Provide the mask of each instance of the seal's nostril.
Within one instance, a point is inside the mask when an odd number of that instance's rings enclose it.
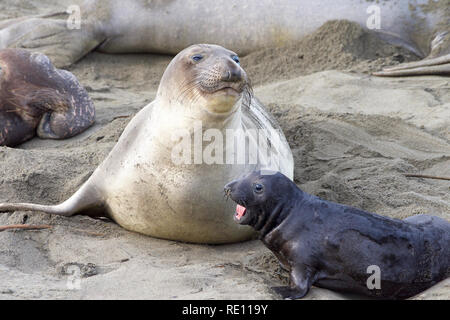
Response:
[[[231,77],[237,80],[240,80],[241,78],[241,72],[237,69],[233,70],[231,73]]]
[[[231,196],[232,190],[232,186],[234,183],[234,181],[233,181],[229,183],[224,186],[224,191],[227,196]]]
[[[240,70],[239,70],[235,68],[232,68],[227,70],[223,73],[222,80],[224,81],[233,82],[237,82],[241,81],[241,77],[242,78]]]

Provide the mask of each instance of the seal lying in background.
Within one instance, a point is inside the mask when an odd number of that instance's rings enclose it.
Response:
[[[45,55],[37,53],[33,53],[20,49],[6,49],[0,51],[0,146],[14,146],[29,140],[37,134],[40,138],[61,139],[72,137],[84,131],[95,122],[95,108],[85,89],[79,84],[75,76],[68,71],[56,69]]]
[[[447,0],[430,1],[426,0],[382,1],[376,3],[358,0],[278,0],[253,0],[243,3],[239,0],[219,1],[192,0],[188,2],[177,0],[168,1],[156,0],[86,0],[77,11],[71,6],[71,14],[63,12],[40,16],[17,18],[0,22],[0,48],[13,47],[27,48],[45,53],[60,67],[70,65],[91,51],[96,50],[108,53],[120,53],[139,52],[176,54],[184,48],[194,43],[214,43],[231,48],[242,55],[267,47],[288,45],[313,32],[328,21],[342,19],[353,21],[365,28],[369,25],[385,40],[408,49],[426,60],[402,65],[378,74],[387,76],[431,74],[450,74],[450,13]]]
[[[82,213],[93,216],[106,215],[127,229],[159,238],[201,243],[226,243],[249,239],[255,233],[251,228],[235,224],[230,213],[234,209],[231,203],[226,203],[220,190],[227,181],[266,165],[272,157],[281,160],[275,166],[289,177],[293,178],[293,157],[287,141],[274,120],[252,96],[247,76],[235,53],[219,46],[211,45],[194,45],[180,52],[171,62],[164,73],[155,100],[139,112],[126,127],[118,142],[109,155],[88,180],[73,196],[60,205],[50,206],[31,204],[0,204],[0,211],[31,210],[66,216]],[[250,150],[259,142],[269,140],[269,148],[260,154],[256,162],[249,159],[222,162],[206,158],[212,139],[216,142],[226,136],[231,131],[237,140],[248,134],[248,143],[244,145]],[[233,143],[218,145],[211,154],[233,156],[238,151]],[[188,157],[178,158],[178,153],[185,144]],[[274,129],[280,134],[278,138],[270,133]],[[190,155],[193,148],[194,162]],[[257,140],[258,133],[263,140]]]
[[[312,285],[338,291],[355,293],[384,298],[401,299],[410,297],[428,288],[450,276],[450,223],[438,217],[425,215],[418,215],[399,220],[378,215],[347,206],[323,200],[302,191],[290,180],[281,173],[266,175],[256,171],[242,179],[231,182],[225,186],[225,193],[238,204],[234,221],[242,225],[249,225],[259,232],[260,239],[278,258],[283,266],[290,271],[290,287],[273,288],[285,298],[297,299],[305,296]],[[379,289],[368,289],[367,282],[370,275],[367,270],[369,266],[379,267],[381,280]]]

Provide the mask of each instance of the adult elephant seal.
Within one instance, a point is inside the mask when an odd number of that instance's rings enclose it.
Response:
[[[69,138],[82,132],[92,125],[95,120],[95,108],[85,89],[79,84],[75,76],[68,71],[56,69],[45,55],[37,53],[33,53],[20,49],[6,49],[0,51],[0,146],[15,146],[32,138],[37,134],[40,138],[59,139]]]
[[[401,220],[394,219],[378,215],[347,206],[330,202],[308,194],[299,189],[295,184],[281,173],[270,175],[253,172],[244,178],[225,185],[225,192],[238,204],[235,219],[240,225],[249,225],[259,231],[260,239],[279,259],[282,265],[290,271],[290,287],[273,288],[285,298],[295,299],[304,297],[312,285],[333,290],[367,295],[380,298],[401,299],[410,297],[428,288],[450,276],[450,223],[438,217],[425,215],[417,215]],[[379,276],[379,283],[374,279]]]
[[[200,243],[226,243],[249,239],[254,232],[251,228],[235,224],[232,217],[233,205],[224,200],[221,190],[226,182],[256,168],[277,167],[289,177],[293,177],[293,158],[286,140],[273,119],[266,112],[256,99],[252,97],[246,73],[239,64],[239,59],[235,53],[216,45],[194,45],[182,51],[171,61],[161,80],[156,99],[137,114],[128,125],[113,150],[83,186],[67,202],[54,206],[46,206],[31,204],[0,204],[0,211],[31,210],[66,216],[82,213],[93,216],[105,214],[126,229],[160,238]],[[258,148],[258,156],[252,158],[249,151],[269,140],[266,148]]]
[[[407,48],[425,60],[409,64],[405,64],[378,74],[387,76],[431,74],[450,74],[450,11],[447,0],[430,1],[426,0],[378,1],[348,0],[278,0],[252,0],[243,2],[239,0],[219,1],[192,0],[188,3],[180,0],[87,0],[80,7],[70,6],[69,11],[40,16],[18,18],[0,22],[0,47],[22,47],[46,53],[59,66],[70,65],[94,49],[108,53],[118,53],[139,52],[176,54],[184,48],[194,43],[214,43],[231,48],[241,55],[263,48],[287,45],[311,33],[329,20],[344,19],[352,21],[366,28],[370,27],[389,42]]]

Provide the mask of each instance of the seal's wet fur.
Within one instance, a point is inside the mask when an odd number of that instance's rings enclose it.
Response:
[[[251,226],[257,230],[262,241],[279,259],[282,265],[290,271],[290,287],[273,288],[285,298],[300,298],[305,296],[312,285],[344,292],[349,292],[382,298],[401,299],[413,296],[450,276],[450,222],[434,216],[418,215],[401,220],[385,217],[348,206],[327,201],[303,192],[290,180],[281,173],[266,174],[256,171],[240,180],[231,182],[225,186],[225,193],[240,205],[246,207],[246,213],[239,219],[235,216],[237,223]],[[368,273],[368,266],[378,266],[380,270],[380,289],[368,289],[367,282],[372,273]]]

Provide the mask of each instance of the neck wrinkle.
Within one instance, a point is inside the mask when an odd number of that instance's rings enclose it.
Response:
[[[192,106],[192,108],[187,108],[187,106],[174,101],[170,103],[163,99],[159,99],[155,104],[154,108],[152,111],[152,119],[151,119],[153,126],[165,127],[167,130],[188,129],[193,133],[193,130],[199,122],[202,124],[202,131],[210,129],[217,129],[223,131],[227,129],[239,129],[242,124],[242,111],[240,105],[236,106],[232,112],[226,115],[209,115],[207,111],[197,106]]]
[[[297,198],[295,202],[286,204],[287,203],[278,203],[272,211],[269,218],[262,228],[260,232],[260,239],[264,238],[271,232],[283,223],[287,218],[291,210],[302,202],[305,201],[304,192],[295,186],[295,191],[293,197]]]
[[[276,206],[269,214],[269,217],[259,232],[260,234],[260,238],[263,238],[281,224],[285,219],[287,214],[285,214],[286,211],[285,204],[280,202]]]

